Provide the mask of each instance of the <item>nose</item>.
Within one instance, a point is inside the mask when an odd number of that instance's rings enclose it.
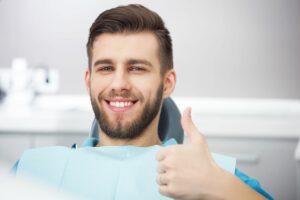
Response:
[[[129,90],[130,88],[130,83],[129,78],[125,71],[120,69],[121,70],[116,70],[114,76],[112,80],[111,85],[112,90],[118,91]]]

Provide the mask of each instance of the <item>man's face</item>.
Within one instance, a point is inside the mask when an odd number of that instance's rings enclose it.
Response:
[[[158,42],[154,35],[148,32],[140,33],[127,33],[103,34],[98,37],[93,44],[92,63],[90,72],[88,72],[90,93],[91,100],[94,112],[102,130],[106,135],[113,138],[126,139],[132,139],[138,137],[144,131],[157,115],[160,109],[163,93],[163,82],[160,73],[159,47]]]

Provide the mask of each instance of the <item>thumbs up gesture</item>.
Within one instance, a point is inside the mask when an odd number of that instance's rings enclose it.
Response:
[[[173,145],[162,149],[157,153],[156,158],[158,162],[158,169],[157,182],[159,185],[159,189],[160,193],[166,196],[182,199],[199,199],[199,197],[205,197],[213,188],[213,180],[217,174],[218,174],[222,171],[213,160],[204,137],[198,130],[191,119],[191,108],[187,108],[182,115],[181,124],[188,139],[188,143],[177,145]]]
[[[164,195],[172,198],[188,200],[209,199],[266,199],[245,184],[233,175],[220,168],[213,159],[209,151],[208,146],[204,137],[198,130],[194,124],[191,117],[191,109],[187,108],[182,115],[181,124],[188,139],[187,143],[178,145],[174,145],[163,148],[157,153],[156,158],[158,162],[157,175],[157,182],[159,186],[159,192]]]

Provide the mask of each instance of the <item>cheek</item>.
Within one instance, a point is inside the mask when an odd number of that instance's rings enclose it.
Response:
[[[161,81],[161,79],[159,79],[155,78],[157,79],[142,80],[144,81],[136,82],[135,84],[135,88],[143,94],[144,98],[150,100],[150,101],[155,99],[157,94],[158,89],[160,89]]]
[[[91,80],[91,91],[93,94],[97,94],[97,93],[101,92],[110,85],[108,79],[103,77],[92,77]]]

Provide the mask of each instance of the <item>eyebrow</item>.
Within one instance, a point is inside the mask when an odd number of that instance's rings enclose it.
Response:
[[[152,63],[144,59],[129,59],[127,62],[128,65],[141,64],[142,64],[152,67]]]
[[[153,66],[152,63],[144,59],[128,59],[126,62],[127,65],[142,64],[152,67]],[[95,66],[103,64],[113,64],[113,61],[110,59],[100,59],[96,61],[93,66]]]
[[[103,64],[113,64],[112,60],[108,59],[100,59],[96,61],[93,65],[94,66],[100,65]]]

